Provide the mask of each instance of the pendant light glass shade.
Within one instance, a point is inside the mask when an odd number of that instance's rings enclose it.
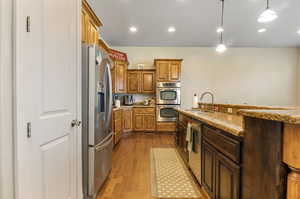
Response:
[[[218,27],[216,31],[217,33],[221,33],[224,32],[224,28],[220,26],[221,27]]]
[[[278,16],[275,11],[272,10],[268,8],[259,16],[258,21],[260,23],[267,23],[272,21],[276,19],[277,17],[278,19]]]
[[[270,9],[269,4],[269,0],[267,0],[267,5],[266,9],[262,12],[258,19],[258,22],[261,23],[267,23],[273,21],[278,18],[278,16],[275,11]]]
[[[223,43],[219,44],[216,48],[216,52],[220,53],[224,53],[227,49],[226,45],[225,45]]]

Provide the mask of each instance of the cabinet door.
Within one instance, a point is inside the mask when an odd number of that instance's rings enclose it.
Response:
[[[127,64],[125,62],[119,61],[115,61],[115,80],[115,93],[126,93],[126,82],[127,68]]]
[[[156,123],[155,116],[154,114],[145,114],[144,117],[144,130],[149,131],[155,131],[156,127]]]
[[[240,183],[240,167],[235,163],[220,153],[216,153],[216,199],[239,199]]]
[[[83,9],[81,9],[81,39],[82,43],[87,43],[87,12]]]
[[[140,93],[140,89],[141,73],[138,71],[131,71],[127,72],[127,89],[128,93]]]
[[[95,24],[91,23],[90,29],[91,27],[90,34],[91,34],[90,37],[90,44],[97,44],[98,42],[99,37],[98,34],[98,30]]]
[[[128,131],[132,130],[132,125],[133,115],[133,111],[130,109],[124,109],[123,112],[123,122],[124,120],[123,125],[124,123],[123,127],[125,131]]]
[[[141,87],[142,85],[141,92],[143,93],[150,94],[155,93],[155,72],[153,71],[145,71],[141,72]]]
[[[170,81],[169,80],[169,62],[167,61],[160,61],[156,63],[157,71],[157,77],[156,77],[158,82]]]
[[[181,63],[179,62],[171,62],[169,68],[169,80],[172,81],[180,81],[181,71]]]
[[[201,158],[202,164],[202,184],[204,188],[208,194],[211,198],[215,198],[215,151],[210,145],[205,142],[203,142],[202,145],[202,160]],[[230,198],[229,198],[227,199],[232,199]]]
[[[134,114],[134,130],[139,131],[143,131],[144,129],[144,115],[142,114]]]

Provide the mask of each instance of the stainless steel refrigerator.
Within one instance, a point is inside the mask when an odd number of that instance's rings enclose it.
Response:
[[[82,122],[83,170],[83,185],[84,199],[94,199],[99,190],[106,179],[111,169],[113,138],[111,128],[112,100],[112,84],[110,68],[111,66],[111,59],[94,45],[83,45],[82,48]]]

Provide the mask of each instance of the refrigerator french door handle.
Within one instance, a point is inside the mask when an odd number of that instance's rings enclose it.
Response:
[[[113,137],[111,134],[110,137],[108,141],[107,141],[103,144],[95,147],[95,151],[97,152],[102,150],[108,146],[110,143],[111,145],[112,139],[113,141]]]
[[[112,78],[111,74],[109,61],[107,59],[106,66],[107,71],[106,69],[108,76],[107,74],[108,80],[108,87],[107,85],[109,98],[108,105],[108,112],[106,120],[106,129],[109,129],[110,123],[111,122],[112,110],[113,97],[112,90]]]

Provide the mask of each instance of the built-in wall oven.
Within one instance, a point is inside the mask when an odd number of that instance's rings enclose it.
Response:
[[[165,104],[172,105],[170,104],[178,105],[181,103],[180,88],[180,83],[178,82],[160,82],[158,83],[157,84],[157,96],[156,103],[159,104]]]
[[[157,105],[157,121],[162,122],[169,122],[176,121],[178,114],[178,112],[174,110],[174,108],[178,108],[181,106],[179,105]]]

